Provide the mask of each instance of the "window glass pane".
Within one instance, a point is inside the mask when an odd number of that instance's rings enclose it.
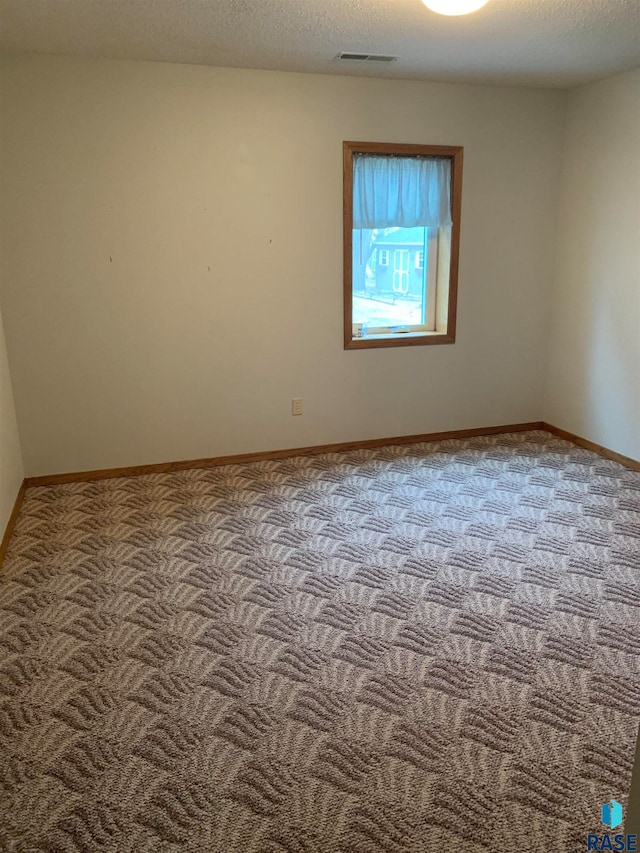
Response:
[[[363,324],[368,327],[422,325],[427,324],[427,268],[429,261],[427,246],[428,229],[420,226],[410,228],[354,229],[352,234],[353,262],[353,323]]]

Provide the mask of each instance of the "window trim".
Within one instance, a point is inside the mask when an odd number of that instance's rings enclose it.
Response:
[[[343,141],[343,254],[344,290],[344,349],[356,349],[454,343],[456,336],[456,320],[462,188],[463,146],[425,145]],[[447,309],[446,325],[439,331],[401,334],[394,337],[366,338],[353,338],[352,311],[352,243],[353,221],[353,157],[355,153],[406,156],[431,156],[446,157],[451,160],[451,190],[452,220],[448,282],[438,282],[438,293],[435,298],[446,299]],[[438,316],[438,306],[433,315]]]

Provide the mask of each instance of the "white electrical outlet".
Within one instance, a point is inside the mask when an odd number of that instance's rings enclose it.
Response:
[[[302,398],[292,398],[291,405],[291,411],[293,416],[299,416],[303,414],[303,402]]]

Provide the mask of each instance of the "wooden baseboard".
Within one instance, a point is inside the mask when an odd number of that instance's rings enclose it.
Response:
[[[547,423],[543,421],[541,428],[560,438],[571,442],[596,453],[602,456],[617,462],[636,471],[640,471],[640,461],[630,458],[574,434]]]
[[[321,454],[417,443],[469,438],[479,436],[543,429],[541,421],[462,430],[374,439],[360,441],[294,448],[183,461],[61,474],[27,478],[25,482],[27,487],[41,486],[160,473],[191,469],[216,467],[225,465]]]
[[[1,570],[10,539],[17,521],[23,501],[27,485],[25,480],[23,480],[16,498],[13,509],[8,521],[0,546],[0,568]]]
[[[583,447],[622,464],[634,470],[640,470],[640,462],[622,455],[547,423],[538,421],[488,427],[392,437],[249,453],[144,465],[57,474],[26,478],[22,487],[44,486],[141,475],[220,466],[286,458],[376,448],[387,446],[470,438],[478,436],[537,430],[544,430],[558,437]],[[8,531],[12,523],[10,519]]]

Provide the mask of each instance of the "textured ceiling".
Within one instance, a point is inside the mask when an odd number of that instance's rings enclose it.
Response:
[[[436,15],[426,9],[420,0],[0,0],[0,47],[9,50],[266,69],[424,79],[568,87],[640,65],[640,0],[491,0],[484,9],[467,17],[453,18]],[[341,51],[398,55],[398,61],[385,66],[377,63],[339,64],[332,59]]]

